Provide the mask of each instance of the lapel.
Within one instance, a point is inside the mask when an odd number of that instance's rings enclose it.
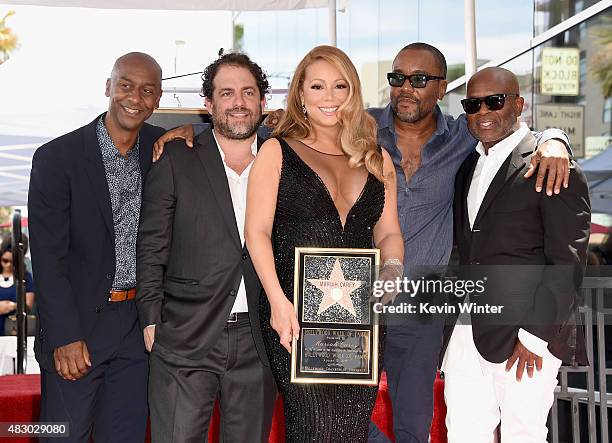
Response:
[[[475,150],[465,162],[462,176],[459,184],[460,186],[459,193],[460,191],[459,218],[463,232],[467,238],[470,238],[471,230],[469,220],[467,198],[474,172],[480,155]]]
[[[263,137],[258,134],[256,139],[257,143],[257,151],[258,153],[262,145],[267,139]]]
[[[84,155],[87,161],[84,162],[86,172],[90,179],[93,191],[104,221],[111,236],[114,240],[114,227],[109,189],[99,144],[96,132],[96,126],[99,119],[106,114],[102,114],[84,128],[84,141],[83,145]]]
[[[504,162],[495,176],[485,195],[473,225],[477,225],[499,193],[505,186],[509,182],[514,178],[516,173],[524,167],[526,163],[524,157],[532,153],[537,146],[536,140],[532,133],[529,131]]]
[[[207,128],[197,139],[197,145],[194,147],[202,165],[207,179],[215,199],[228,228],[231,233],[232,239],[242,250],[242,247],[234,213],[229,186],[223,163],[216,143],[210,128]]]
[[[147,131],[146,129],[148,125],[145,123],[141,129],[139,135],[139,160],[141,176],[142,186],[144,190],[145,179],[152,162],[152,147],[155,140],[152,131]]]

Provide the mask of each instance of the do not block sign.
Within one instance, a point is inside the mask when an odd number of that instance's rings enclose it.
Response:
[[[561,48],[547,47],[542,49],[541,92],[544,95],[552,95],[575,96],[579,95],[580,67],[580,53],[578,48]]]

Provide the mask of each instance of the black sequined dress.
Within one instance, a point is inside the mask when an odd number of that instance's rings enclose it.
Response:
[[[284,293],[291,301],[293,296],[294,248],[298,246],[311,247],[340,247],[371,248],[373,243],[373,228],[381,215],[384,205],[384,185],[369,173],[360,195],[348,213],[343,228],[339,213],[326,186],[320,177],[285,140],[279,139],[283,158],[272,237],[273,248],[277,274]],[[261,299],[260,308],[261,328],[272,370],[279,389],[283,396],[286,425],[286,442],[331,442],[366,442],[371,414],[376,400],[377,387],[333,384],[291,384],[290,379],[290,354],[280,345],[278,334],[270,327],[270,306],[264,293]],[[382,345],[385,334],[381,334],[381,345],[379,362],[382,362]],[[345,156],[329,160],[347,162]]]

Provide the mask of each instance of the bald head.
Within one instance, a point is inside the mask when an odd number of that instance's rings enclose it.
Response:
[[[159,105],[162,92],[161,87],[161,79],[162,73],[161,68],[154,58],[147,54],[136,52],[132,52],[119,57],[114,64],[111,75],[106,84],[106,95],[109,99],[109,107],[105,122],[109,131],[122,131],[130,134],[130,137],[135,137],[146,120]]]
[[[484,148],[488,151],[488,149],[514,132],[519,126],[519,120],[524,104],[524,99],[520,97],[519,84],[515,75],[509,70],[498,67],[484,68],[472,76],[467,85],[467,102],[475,102],[476,106],[475,111],[467,107],[465,109],[471,112],[467,114],[468,127],[473,136],[483,143]]]
[[[476,88],[480,90],[484,89],[488,89],[492,91],[491,94],[503,93],[518,94],[520,93],[518,80],[514,73],[504,68],[498,67],[489,67],[475,73],[468,82],[467,87],[467,96],[470,97],[470,90]]]
[[[142,69],[149,70],[153,73],[155,77],[159,79],[159,83],[161,84],[162,70],[160,66],[154,58],[146,53],[138,52],[131,52],[119,57],[115,62],[111,74],[111,78],[115,78],[126,66],[131,67],[138,67]]]

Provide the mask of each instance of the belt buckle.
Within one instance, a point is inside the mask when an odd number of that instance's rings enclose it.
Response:
[[[232,312],[228,318],[227,321],[227,323],[236,323],[238,320],[238,313],[236,312]]]
[[[111,302],[119,302],[126,301],[128,300],[129,290],[112,290],[109,292],[109,296],[108,301]],[[116,297],[122,296],[122,299],[118,299],[113,300],[113,296],[118,296]]]
[[[109,302],[113,302],[116,300],[113,300],[113,296],[116,291],[112,290],[109,292],[109,296],[107,301]]]

